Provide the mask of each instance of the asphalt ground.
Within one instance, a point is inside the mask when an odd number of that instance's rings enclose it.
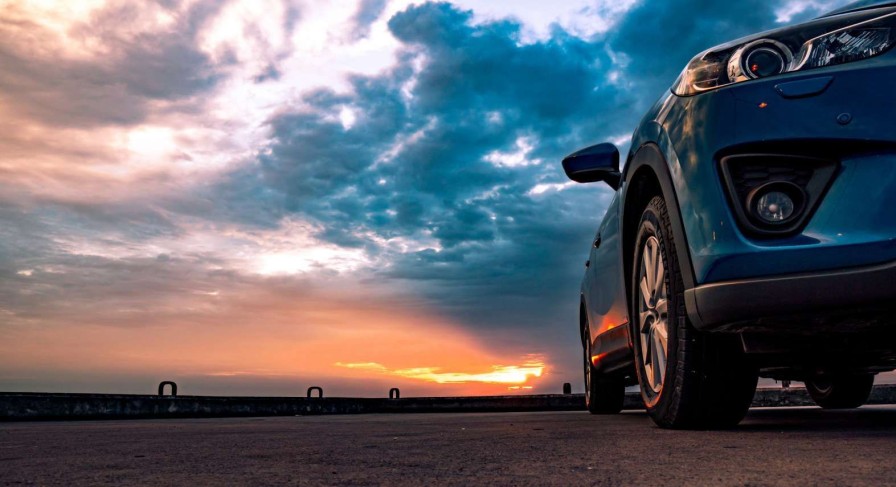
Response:
[[[580,412],[414,414],[208,419],[0,423],[0,485],[193,484],[236,485],[296,484],[301,485],[483,485],[896,485],[896,406],[867,406],[853,411],[823,411],[817,408],[754,409],[737,429],[717,432],[660,430],[642,411],[599,417]]]

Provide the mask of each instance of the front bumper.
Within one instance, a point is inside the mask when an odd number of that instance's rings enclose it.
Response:
[[[705,331],[774,330],[793,326],[805,330],[808,324],[819,329],[827,325],[839,331],[884,325],[896,325],[896,314],[886,309],[896,303],[896,260],[885,264],[833,271],[727,281],[700,285],[685,292],[686,306],[693,326]]]

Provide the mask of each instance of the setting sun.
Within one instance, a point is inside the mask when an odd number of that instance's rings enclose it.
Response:
[[[541,377],[545,367],[543,362],[532,360],[520,366],[493,365],[487,372],[450,372],[438,367],[423,367],[391,370],[378,363],[336,363],[337,366],[352,369],[367,371],[375,373],[419,380],[441,384],[483,383],[490,384],[525,384],[531,379]]]

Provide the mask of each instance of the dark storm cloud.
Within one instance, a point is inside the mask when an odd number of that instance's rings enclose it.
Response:
[[[76,39],[88,38],[105,49],[103,54],[86,60],[50,55],[41,49],[41,35],[48,35],[39,24],[22,21],[0,20],[0,99],[19,114],[48,124],[79,127],[101,124],[134,124],[144,119],[150,102],[183,100],[211,88],[222,76],[208,57],[198,50],[196,36],[204,22],[220,10],[225,3],[208,1],[196,4],[182,14],[174,13],[175,24],[163,31],[128,36],[119,32],[122,26],[141,24],[141,7],[123,3],[116,3],[95,13],[84,23],[73,27],[69,34]]]

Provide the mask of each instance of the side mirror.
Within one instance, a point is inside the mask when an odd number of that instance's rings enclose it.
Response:
[[[619,170],[619,152],[615,145],[608,143],[602,143],[578,151],[564,158],[562,164],[566,175],[575,182],[586,183],[601,181],[605,182],[614,189],[618,189],[621,178]]]

